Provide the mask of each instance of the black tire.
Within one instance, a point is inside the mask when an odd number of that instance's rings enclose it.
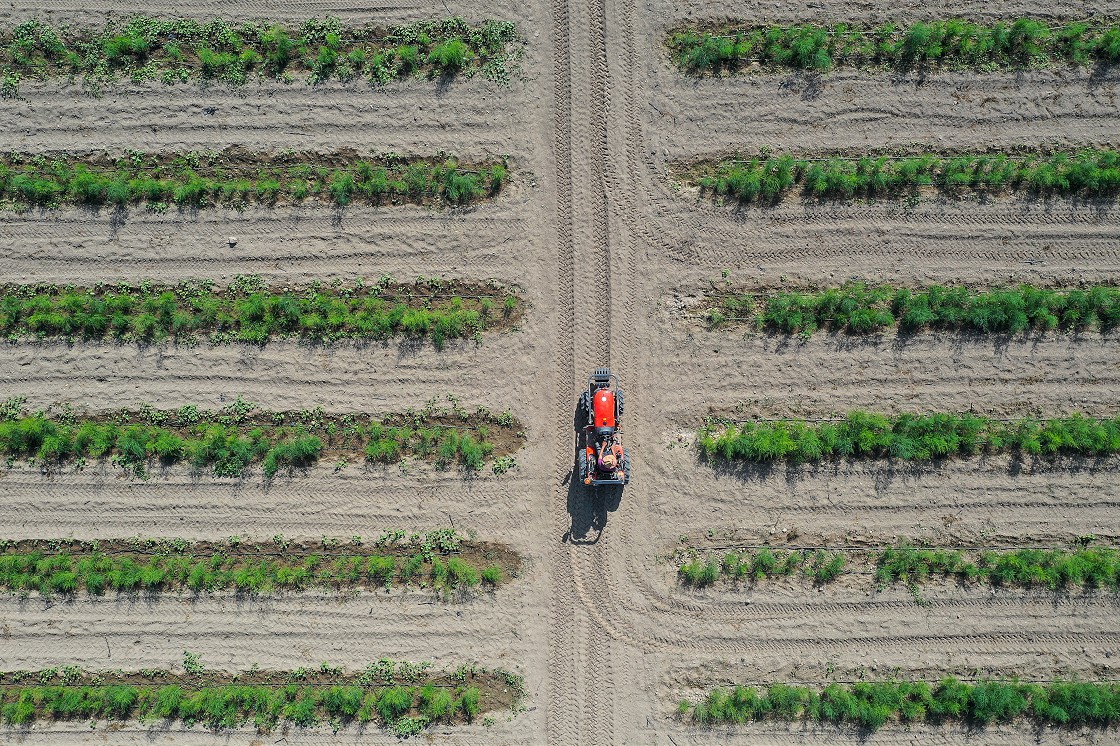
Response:
[[[583,484],[587,478],[589,473],[589,464],[586,450],[581,449],[578,454],[577,462],[579,479],[581,484]]]
[[[624,471],[625,475],[624,484],[628,484],[631,478],[631,463],[629,454],[625,452],[623,461],[624,467]]]
[[[592,398],[590,392],[584,391],[581,395],[577,406],[577,410],[575,422],[575,430],[579,432],[592,423]]]
[[[624,410],[624,398],[622,390],[617,390],[615,395],[616,397],[616,419],[621,420]]]

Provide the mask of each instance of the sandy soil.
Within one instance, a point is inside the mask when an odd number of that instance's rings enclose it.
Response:
[[[307,208],[163,214],[70,211],[0,215],[0,261],[7,281],[171,280],[255,272],[277,281],[390,274],[494,278],[520,285],[532,304],[521,330],[437,352],[428,348],[270,345],[263,349],[30,345],[0,352],[6,394],[86,406],[218,404],[240,393],[268,407],[388,410],[455,392],[466,406],[510,407],[526,425],[529,441],[513,474],[464,481],[452,472],[317,468],[266,487],[171,471],[133,482],[104,467],[46,475],[21,466],[0,478],[0,518],[11,537],[346,535],[449,523],[519,548],[529,560],[527,575],[493,598],[452,606],[416,596],[296,597],[243,603],[226,598],[153,602],[0,600],[0,666],[160,666],[180,662],[183,649],[199,650],[210,665],[279,667],[330,661],[356,667],[381,655],[502,665],[526,675],[531,709],[490,729],[435,729],[435,743],[836,744],[860,741],[854,731],[770,724],[699,732],[672,719],[675,703],[713,683],[854,676],[864,666],[884,675],[1116,676],[1116,599],[1108,594],[1069,597],[937,587],[922,608],[898,588],[877,594],[847,584],[820,591],[793,584],[703,594],[679,590],[660,555],[682,535],[732,528],[883,540],[901,534],[1061,541],[1089,533],[1111,536],[1120,512],[1120,462],[1038,464],[996,459],[903,469],[880,463],[728,471],[702,465],[688,440],[708,411],[818,416],[849,408],[970,409],[997,414],[1115,413],[1120,396],[1115,339],[1092,335],[985,340],[948,335],[854,340],[821,334],[806,342],[702,329],[691,315],[697,294],[726,269],[735,283],[754,286],[867,279],[974,282],[1115,280],[1120,209],[1095,203],[1010,200],[832,205],[792,203],[766,210],[712,206],[679,191],[667,176],[672,162],[730,149],[820,150],[922,143],[945,148],[1021,143],[1116,145],[1117,77],[1070,71],[895,78],[861,73],[690,81],[673,71],[659,42],[666,29],[688,21],[738,16],[769,20],[914,19],[961,13],[982,17],[1031,12],[1048,16],[1119,15],[1116,2],[821,3],[773,5],[751,0],[606,0],[588,3],[343,3],[307,0],[262,4],[14,0],[0,9],[3,24],[38,14],[78,25],[133,11],[298,20],[329,12],[350,20],[395,22],[454,13],[518,20],[528,37],[522,77],[506,90],[475,80],[442,87],[418,80],[371,92],[362,86],[211,88],[121,87],[96,100],[57,84],[25,83],[22,101],[0,101],[0,147],[12,149],[285,147],[510,156],[516,177],[502,199],[467,210]],[[623,378],[636,479],[621,496],[590,496],[570,484],[572,403],[589,370],[607,363]],[[1012,725],[977,731],[946,727],[885,728],[869,744],[1091,744],[1115,741],[1115,732],[1050,732]],[[21,742],[250,743],[253,734],[48,726],[2,737]],[[288,743],[387,742],[381,733],[292,732]]]

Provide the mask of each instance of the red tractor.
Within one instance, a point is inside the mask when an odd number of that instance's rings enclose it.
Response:
[[[620,431],[624,406],[623,393],[619,388],[617,379],[608,368],[595,369],[588,381],[588,390],[581,394],[576,419],[577,444],[578,448],[577,463],[579,477],[583,484],[590,486],[627,484],[630,477],[630,460],[628,452],[622,446]]]

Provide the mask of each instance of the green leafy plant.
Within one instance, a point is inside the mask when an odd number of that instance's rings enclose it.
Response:
[[[355,202],[378,205],[403,203],[461,205],[497,195],[506,180],[504,163],[462,164],[456,159],[409,159],[390,154],[364,159],[348,154],[249,154],[226,151],[219,153],[132,153],[122,158],[85,159],[68,153],[31,154],[9,153],[0,157],[0,200],[18,206],[56,206],[67,204],[120,207],[143,204],[160,211],[173,204],[181,209],[196,209],[223,205],[240,208],[250,204],[273,205],[311,201],[343,207]]]
[[[924,548],[901,541],[897,546],[884,549],[876,560],[876,581],[882,585],[900,582],[915,586],[932,576],[953,577],[966,581],[988,582],[993,585],[1026,587],[1041,586],[1056,590],[1072,586],[1120,589],[1120,555],[1115,548],[1091,547],[1076,549],[1019,549],[1004,551],[988,550],[980,552],[971,552]]]
[[[449,280],[436,290],[425,284],[383,283],[359,288],[343,285],[333,287],[271,288],[258,276],[237,276],[226,288],[217,288],[209,281],[187,280],[171,286],[148,282],[135,286],[122,283],[85,288],[68,285],[0,285],[0,332],[11,340],[21,338],[109,339],[147,343],[172,339],[192,344],[205,333],[213,342],[263,344],[276,337],[328,343],[346,339],[383,341],[394,337],[429,338],[440,348],[450,340],[471,338],[484,330],[509,328],[519,317],[487,314],[484,303],[507,298],[513,293],[487,285]]]
[[[678,571],[678,577],[683,584],[694,587],[707,587],[721,579],[749,582],[757,582],[768,578],[800,576],[821,584],[831,582],[839,577],[844,571],[847,561],[843,553],[833,551],[796,549],[790,550],[762,548],[755,551],[744,550],[728,552],[720,557],[698,557],[681,564]]]
[[[669,33],[666,41],[675,62],[684,71],[694,74],[724,70],[736,71],[754,62],[766,69],[780,68],[825,71],[838,67],[876,67],[906,70],[920,67],[950,69],[1019,69],[1063,65],[1113,64],[1120,61],[1120,25],[1079,21],[1053,23],[1042,19],[1023,17],[1011,21],[987,24],[958,19],[937,20],[900,27],[891,24],[875,27],[844,22],[829,26],[808,24],[762,26],[732,22],[715,28],[684,28]]]
[[[191,19],[161,19],[135,14],[123,21],[112,20],[102,29],[58,27],[34,19],[0,31],[0,70],[3,74],[2,95],[17,96],[21,77],[81,79],[86,88],[95,92],[124,78],[139,82],[158,78],[168,85],[193,81],[221,81],[230,85],[243,85],[251,79],[288,81],[295,75],[304,75],[309,86],[333,79],[346,81],[362,77],[377,85],[412,75],[445,76],[480,74],[491,80],[506,84],[520,57],[520,39],[515,23],[491,20],[472,25],[458,17],[386,27],[344,25],[338,18],[308,19],[298,29],[265,22],[233,24],[221,18],[202,23]]]
[[[312,466],[326,449],[356,455],[364,453],[370,461],[397,461],[406,456],[428,457],[439,448],[441,469],[455,463],[467,470],[478,470],[496,449],[481,433],[504,434],[507,443],[521,443],[520,431],[498,424],[486,413],[461,415],[433,410],[426,414],[376,416],[357,414],[330,416],[321,410],[298,412],[264,412],[238,398],[230,407],[214,412],[204,412],[191,405],[174,411],[156,410],[146,406],[137,412],[127,410],[97,417],[51,417],[43,412],[23,415],[21,399],[8,400],[4,408],[5,419],[0,420],[0,454],[15,458],[37,458],[49,466],[76,459],[111,458],[120,465],[141,472],[155,459],[164,464],[187,463],[196,469],[211,468],[218,477],[241,477],[252,463],[262,463],[265,479],[271,479],[279,469]]]
[[[252,722],[261,734],[292,725],[308,728],[330,723],[337,729],[351,723],[379,725],[398,735],[417,735],[431,723],[456,724],[472,721],[471,713],[515,708],[523,691],[510,692],[507,674],[475,666],[449,674],[428,673],[426,665],[383,659],[359,675],[348,675],[333,667],[285,672],[249,672],[269,683],[241,683],[242,676],[206,670],[205,682],[190,674],[182,678],[160,668],[139,672],[87,672],[71,667],[34,672],[0,672],[0,720],[9,725],[25,726],[41,720],[66,721],[112,720],[179,721],[188,726],[199,724],[223,732]],[[28,675],[40,684],[22,683]]]
[[[1020,333],[1030,330],[1060,329],[1074,331],[1095,328],[1105,332],[1120,326],[1120,288],[1102,285],[1068,290],[1042,288],[1026,284],[1004,289],[976,290],[965,287],[933,286],[918,290],[891,286],[849,283],[842,286],[817,291],[781,292],[768,297],[734,293],[715,295],[708,310],[709,326],[716,328],[738,321],[776,332],[810,334],[821,328],[855,334],[876,332],[897,326],[900,331],[912,333],[925,329],[950,329],[986,333]]]
[[[678,709],[678,715],[702,726],[764,720],[825,722],[856,725],[873,731],[882,727],[889,721],[934,723],[952,721],[983,725],[1025,717],[1039,725],[1061,728],[1109,726],[1120,720],[1120,684],[1059,681],[1040,683],[987,680],[963,682],[951,677],[936,683],[899,681],[867,681],[851,684],[832,683],[821,689],[775,683],[762,688],[751,686],[713,689],[701,702],[682,701]]]
[[[498,552],[501,564],[494,564],[495,546],[467,541],[455,534],[437,531],[416,534],[416,539],[392,547],[350,548],[343,550],[327,545],[285,549],[279,556],[271,556],[267,545],[242,541],[224,546],[173,544],[165,540],[103,540],[92,542],[53,542],[30,540],[11,542],[0,554],[0,588],[14,592],[37,591],[44,595],[71,595],[84,591],[96,596],[110,591],[151,593],[174,590],[188,590],[199,593],[229,590],[254,595],[318,588],[390,587],[394,584],[421,583],[439,592],[467,591],[480,585],[498,586],[517,573],[521,560],[509,550]],[[185,665],[188,673],[202,674],[198,656],[188,652]]]
[[[1083,456],[1103,456],[1120,452],[1120,419],[1096,419],[1077,414],[1059,418],[1043,419],[1025,418],[1006,422],[971,414],[901,414],[892,416],[855,411],[838,421],[813,423],[794,419],[737,423],[710,422],[700,430],[698,442],[706,457],[712,460],[767,462],[782,459],[794,462],[815,462],[831,458],[873,459],[884,458],[919,461],[956,456],[966,457],[982,453],[1009,452],[1048,457],[1060,455]]]
[[[794,192],[807,199],[840,201],[858,199],[916,197],[924,187],[952,195],[968,193],[994,194],[1014,192],[1043,196],[1115,197],[1120,191],[1120,151],[1088,148],[1075,151],[1043,152],[938,154],[842,156],[802,159],[789,155],[736,158],[681,167],[684,181],[710,195],[744,203],[773,204]]]
[[[832,582],[848,572],[853,562],[873,566],[875,582],[881,587],[902,582],[914,590],[934,577],[953,578],[968,583],[980,583],[1008,587],[1045,587],[1057,592],[1071,587],[1120,589],[1120,552],[1112,547],[1031,548],[975,550],[918,546],[905,539],[890,546],[843,549],[786,549],[776,548],[740,549],[717,555],[690,549],[677,555],[679,581],[685,586],[706,587],[721,581],[732,583],[756,583],[769,578],[800,576],[820,584]]]

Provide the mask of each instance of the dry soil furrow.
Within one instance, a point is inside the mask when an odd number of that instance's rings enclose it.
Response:
[[[1079,463],[1035,469],[998,459],[961,459],[919,469],[901,467],[886,461],[827,464],[819,468],[772,466],[715,469],[709,466],[688,467],[695,462],[696,452],[671,448],[651,466],[652,477],[665,480],[651,508],[667,510],[684,495],[696,495],[703,500],[704,511],[693,500],[675,511],[677,523],[665,531],[675,537],[684,530],[726,510],[725,520],[716,524],[740,525],[746,514],[737,511],[893,510],[930,506],[950,513],[957,507],[1033,506],[1048,508],[1090,506],[1110,510],[1119,493],[1113,484],[1119,467],[1116,458],[1097,465]],[[680,520],[691,506],[695,518],[682,525]],[[941,514],[930,517],[930,524],[941,520]],[[674,480],[673,472],[686,472]],[[691,489],[682,489],[688,484],[696,485]]]
[[[1007,268],[1042,267],[1053,273],[1069,270],[1101,277],[1120,266],[1120,253],[1111,239],[1118,213],[1110,207],[1064,204],[938,203],[936,213],[919,204],[912,212],[897,204],[863,203],[831,208],[809,204],[790,204],[772,208],[750,208],[740,211],[676,198],[673,204],[662,204],[667,223],[664,228],[669,247],[664,251],[685,273],[697,266],[710,271],[737,268],[747,271],[773,269],[775,264],[823,283],[825,276],[845,278],[862,273],[886,274],[890,278],[907,278],[914,273],[936,271],[940,282],[966,281],[986,267],[987,280],[1007,281]],[[960,265],[977,267],[962,276]],[[781,271],[772,273],[770,283],[776,283]]]
[[[771,243],[782,238],[800,248],[812,243],[795,239],[798,231],[845,231],[838,238],[850,240],[862,236],[867,244],[879,243],[894,230],[929,231],[972,229],[968,244],[958,250],[999,253],[1001,246],[991,242],[1009,233],[1024,241],[1040,229],[1063,229],[1073,236],[1093,237],[1105,226],[1115,226],[1120,220],[1120,211],[1107,204],[1053,199],[1036,201],[1003,199],[985,203],[928,198],[911,209],[898,202],[859,202],[843,204],[804,202],[795,198],[774,207],[749,207],[715,206],[693,196],[675,196],[674,202],[664,204],[666,236],[680,245],[690,247],[690,255],[700,262],[735,256],[748,248],[761,258],[782,256],[785,247]],[[832,250],[829,237],[820,250]]]
[[[955,655],[966,649],[973,656],[1030,653],[1053,656],[1054,651],[1076,651],[1092,658],[1106,657],[1120,641],[1120,636],[1110,629],[1099,632],[1040,632],[1032,630],[1009,632],[998,631],[954,634],[921,633],[901,634],[892,629],[878,635],[859,635],[852,629],[852,634],[830,638],[816,637],[792,640],[776,636],[774,629],[764,628],[753,637],[730,625],[722,633],[707,633],[678,624],[679,633],[669,626],[650,624],[651,644],[657,644],[667,651],[675,651],[697,657],[723,658],[730,655],[785,654],[796,658],[831,655],[843,653],[874,658],[878,664],[902,668],[916,655],[956,660]],[[969,656],[961,655],[960,663],[964,664]]]
[[[1036,143],[1052,147],[1116,144],[1114,114],[1120,81],[1114,74],[1102,77],[1086,70],[1068,69],[999,73],[938,73],[921,78],[865,71],[837,71],[822,77],[784,73],[697,80],[682,75],[667,63],[655,67],[651,105],[657,124],[654,145],[671,160],[686,160],[716,152],[735,152],[751,156],[767,145],[777,153],[862,152],[908,148],[920,143],[930,148],[985,151]],[[742,103],[750,102],[750,117],[742,116]]]
[[[759,503],[741,493],[738,501],[728,496],[696,508],[691,518],[682,518],[674,530],[703,533],[714,525],[729,523],[774,531],[780,535],[816,529],[837,536],[867,536],[879,531],[890,537],[929,537],[944,533],[974,535],[1003,530],[1030,537],[1059,528],[1070,537],[1110,535],[1120,511],[1120,500],[1113,498],[1073,502],[1063,489],[1045,504],[1029,497],[1022,499],[997,499],[981,493],[970,499],[951,497],[916,500],[914,505],[901,506],[887,498],[874,502],[839,505],[824,502],[820,497],[810,498],[812,504],[802,505],[794,497],[777,506]],[[658,503],[659,513],[674,513]],[[654,557],[646,556],[646,562],[654,564]]]
[[[953,651],[1014,652],[1032,651],[1049,654],[1058,649],[1085,652],[1088,645],[1098,654],[1120,641],[1113,629],[1116,608],[1109,606],[1060,617],[1049,604],[1039,604],[1032,613],[1008,619],[1005,610],[973,609],[966,617],[953,608],[925,609],[915,603],[911,610],[892,609],[878,617],[859,607],[844,615],[825,613],[818,618],[801,612],[791,613],[786,620],[779,613],[758,619],[734,619],[718,615],[708,617],[646,608],[634,611],[635,624],[627,633],[627,641],[650,653],[661,651],[713,657],[784,652],[795,657],[862,651],[863,655],[886,656],[886,665],[903,666],[914,652],[952,655]],[[1070,631],[1069,622],[1076,616],[1078,630]],[[775,634],[774,623],[780,624],[781,634]],[[623,630],[611,630],[619,638]],[[946,629],[961,630],[949,634]]]
[[[996,284],[1007,284],[1027,270],[1049,281],[1110,281],[1120,267],[1120,252],[1110,237],[1114,229],[1004,229],[994,226],[958,235],[951,227],[939,228],[937,237],[928,235],[929,229],[921,226],[849,224],[803,230],[787,229],[765,233],[765,241],[752,239],[733,243],[686,241],[670,251],[668,255],[695,268],[703,268],[710,277],[715,271],[732,270],[769,272],[770,284],[777,284],[781,276],[800,277],[816,283],[868,277],[919,282],[923,280],[950,283],[975,280]]]
[[[1114,735],[1107,731],[1089,731],[1072,740],[1066,730],[1040,729],[1029,723],[1002,724],[980,729],[955,725],[909,724],[905,727],[889,726],[872,733],[853,728],[798,723],[786,724],[765,722],[736,727],[690,728],[672,720],[669,712],[664,712],[659,723],[658,733],[677,746],[783,746],[787,744],[803,746],[858,746],[1020,746],[1026,742],[1040,746],[1067,746],[1071,743],[1101,745],[1111,743]]]
[[[193,600],[189,598],[85,599],[44,606],[40,600],[21,601],[15,598],[0,600],[0,662],[5,670],[34,669],[74,664],[90,670],[118,669],[132,670],[181,664],[184,649],[200,653],[205,665],[221,670],[248,670],[254,665],[282,670],[317,666],[322,660],[353,669],[384,656],[401,660],[431,660],[438,667],[454,668],[464,661],[476,660],[487,666],[514,666],[524,645],[517,620],[524,606],[517,592],[478,598],[465,606],[417,597],[379,598],[373,593],[326,602],[317,594],[305,599],[298,595],[245,601],[221,597]],[[503,639],[504,652],[493,652],[488,642]]]
[[[455,473],[433,473],[429,467],[415,467],[407,473],[397,468],[369,471],[355,465],[337,474],[326,465],[305,475],[277,477],[270,485],[261,485],[259,475],[239,481],[192,476],[185,468],[156,474],[146,481],[122,477],[114,467],[89,467],[81,473],[50,477],[28,471],[12,471],[0,478],[0,489],[4,493],[5,538],[94,538],[136,536],[182,537],[197,540],[223,540],[234,534],[265,540],[279,533],[290,539],[324,536],[377,538],[384,529],[423,529],[445,526],[477,531],[480,537],[508,542],[522,549],[532,548],[523,528],[534,514],[529,471],[465,481]]]
[[[912,336],[842,335],[819,332],[808,339],[760,333],[747,328],[706,331],[689,310],[663,315],[657,353],[666,366],[667,388],[659,394],[659,410],[667,422],[694,428],[708,411],[735,419],[795,417],[828,418],[856,409],[884,412],[970,411],[995,417],[1060,416],[1076,412],[1099,417],[1113,417],[1120,413],[1120,368],[1114,335],[1049,333],[1022,336],[921,333]],[[678,302],[685,307],[696,299],[681,297]]]
[[[233,142],[243,149],[271,151],[287,149],[324,152],[350,148],[361,154],[393,153],[423,155],[433,154],[433,133],[438,133],[438,150],[463,158],[490,159],[512,154],[509,147],[534,112],[521,86],[509,90],[479,78],[447,84],[425,80],[406,81],[375,88],[365,81],[352,84],[330,83],[313,86],[267,82],[236,88],[191,85],[109,86],[101,97],[86,96],[77,85],[24,82],[18,99],[0,99],[0,117],[19,123],[2,135],[3,149],[30,152],[106,150],[112,152],[141,149],[147,151],[221,151]]]
[[[780,595],[783,600],[771,601],[766,599],[779,596],[779,592],[771,590],[766,582],[739,590],[732,586],[721,586],[702,592],[671,591],[667,595],[681,613],[706,621],[738,622],[753,619],[769,622],[786,619],[822,620],[896,614],[906,619],[918,610],[934,610],[946,614],[967,614],[971,617],[979,613],[1008,615],[1012,612],[1035,615],[1051,613],[1071,616],[1092,611],[1096,614],[1115,615],[1120,605],[1120,599],[1115,592],[1074,590],[1069,592],[998,590],[986,585],[954,586],[941,583],[919,585],[920,602],[907,591],[893,586],[881,592],[872,592],[874,585],[869,576],[859,580],[848,580],[839,589],[828,586],[815,588],[807,581],[790,582]],[[820,600],[812,599],[823,595],[829,598]]]
[[[4,234],[0,242],[0,260],[7,266],[6,279],[17,282],[173,281],[187,277],[227,280],[236,275],[252,273],[296,283],[320,279],[363,277],[370,281],[386,273],[403,279],[434,275],[500,279],[512,283],[523,282],[537,270],[522,260],[527,242],[523,203],[457,211],[439,211],[422,208],[348,208],[342,213],[323,207],[199,211],[158,215],[135,210],[126,215],[78,210],[8,216],[0,222]]]
[[[526,334],[485,334],[481,344],[469,340],[453,343],[438,351],[428,342],[393,340],[386,344],[318,346],[280,340],[263,346],[238,345],[215,346],[203,341],[198,347],[162,343],[148,347],[110,343],[31,343],[11,346],[0,360],[0,379],[6,382],[3,396],[27,396],[27,408],[68,402],[78,410],[100,411],[149,403],[163,409],[194,403],[201,407],[222,408],[239,395],[270,411],[302,410],[320,406],[331,412],[391,413],[423,408],[433,398],[442,409],[453,406],[447,396],[457,396],[461,406],[471,412],[482,405],[494,412],[508,410],[525,419],[536,404],[524,381],[518,380],[532,345]],[[495,378],[510,382],[499,393],[490,384]]]
[[[146,0],[140,6],[127,0],[96,0],[92,2],[69,0],[11,0],[0,12],[0,22],[10,24],[18,23],[29,18],[47,18],[70,25],[100,27],[108,17],[127,17],[139,11],[149,15],[194,18],[205,22],[219,16],[233,21],[278,20],[297,25],[309,18],[320,18],[331,15],[351,23],[392,24],[446,17],[455,14],[472,19],[516,19],[524,15],[524,5],[510,0],[467,0],[451,9],[444,3],[431,0],[403,3],[392,0],[375,0],[359,3],[338,2],[334,0],[250,0],[231,4],[222,0],[192,0],[188,3],[171,0]]]
[[[1022,283],[1067,286],[1094,283],[1111,283],[1120,272],[1120,259],[1071,258],[1060,251],[1050,253],[1045,246],[1018,258],[991,257],[987,259],[936,252],[930,258],[922,259],[920,254],[909,254],[906,249],[885,254],[873,250],[865,251],[858,248],[845,255],[806,250],[797,258],[768,258],[762,261],[743,254],[736,258],[692,266],[698,280],[703,283],[725,270],[738,277],[765,283],[770,287],[781,287],[783,277],[794,283],[818,286],[834,285],[849,281],[889,283],[907,282],[914,285],[949,284],[965,282],[983,286],[1000,287]],[[677,278],[688,287],[688,275],[682,272]]]

